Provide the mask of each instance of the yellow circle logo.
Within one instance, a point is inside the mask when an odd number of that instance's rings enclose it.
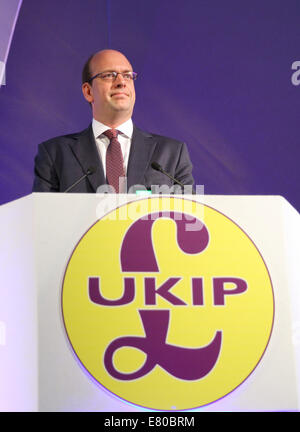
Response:
[[[69,340],[79,360],[93,378],[113,394],[133,404],[156,410],[180,410],[196,408],[216,401],[236,389],[254,370],[264,353],[272,331],[274,308],[272,284],[263,259],[254,244],[241,228],[221,213],[205,205],[181,198],[159,197],[132,202],[113,211],[94,224],[78,243],[69,261],[63,282],[62,303],[64,321]]]

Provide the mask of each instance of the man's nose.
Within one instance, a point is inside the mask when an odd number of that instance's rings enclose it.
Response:
[[[126,85],[126,81],[121,73],[118,73],[116,79],[115,77],[115,81],[114,81],[116,86],[124,86]]]

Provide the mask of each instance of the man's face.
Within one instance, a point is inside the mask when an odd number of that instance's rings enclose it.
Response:
[[[115,126],[131,118],[135,101],[135,92],[133,80],[125,80],[120,73],[114,81],[106,81],[100,78],[96,78],[89,84],[83,84],[83,92],[86,99],[92,104],[93,114],[94,118],[99,121],[110,126]],[[91,77],[102,72],[125,72],[132,71],[132,67],[126,57],[118,51],[106,50],[98,53],[94,56],[91,62],[90,67]]]

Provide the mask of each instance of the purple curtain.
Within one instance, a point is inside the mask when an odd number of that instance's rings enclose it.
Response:
[[[79,131],[85,128],[91,121],[91,111],[81,94],[81,68],[88,56],[97,50],[109,47],[123,51],[131,61],[139,76],[136,82],[137,99],[133,121],[144,130],[174,137],[187,143],[194,166],[194,175],[197,184],[204,184],[205,194],[263,194],[282,195],[300,211],[299,175],[298,162],[300,155],[299,130],[300,78],[297,72],[300,67],[300,2],[296,0],[254,0],[250,2],[213,0],[152,0],[148,2],[139,0],[75,0],[62,2],[57,0],[27,0],[22,4],[6,66],[6,84],[0,88],[0,137],[1,155],[0,162],[1,184],[0,202],[4,203],[30,193],[33,179],[33,162],[38,143],[54,136]]]

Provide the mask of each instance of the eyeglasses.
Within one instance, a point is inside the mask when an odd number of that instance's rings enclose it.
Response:
[[[96,78],[99,78],[105,81],[115,81],[118,75],[122,75],[123,79],[126,81],[136,80],[137,76],[137,73],[129,71],[120,73],[113,71],[110,71],[106,72],[102,72],[97,74],[88,80],[89,84],[90,83]]]

